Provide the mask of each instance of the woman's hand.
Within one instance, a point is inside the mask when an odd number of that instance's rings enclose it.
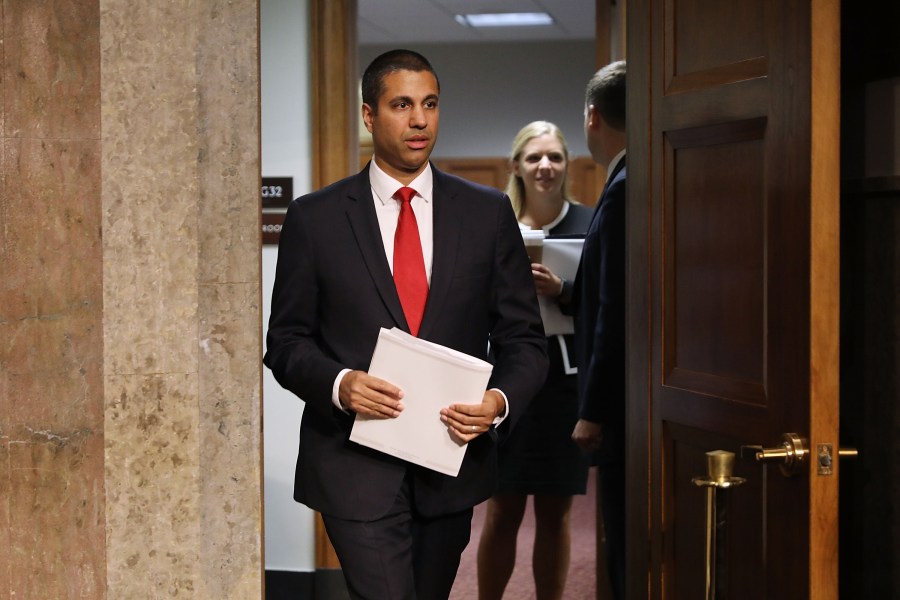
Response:
[[[563,280],[557,276],[548,268],[544,265],[539,263],[531,263],[533,277],[537,293],[539,295],[552,298],[558,297],[562,292]]]

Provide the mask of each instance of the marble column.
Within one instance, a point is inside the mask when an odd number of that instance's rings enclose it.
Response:
[[[103,325],[99,31],[99,12],[97,4],[70,2],[3,2],[2,9],[0,148],[0,488],[0,600],[28,598],[104,598],[105,589],[105,538]]]
[[[2,2],[0,149],[0,588],[0,600],[28,598],[261,598],[262,585],[259,201],[259,133],[258,2],[254,0],[142,3],[119,0]]]

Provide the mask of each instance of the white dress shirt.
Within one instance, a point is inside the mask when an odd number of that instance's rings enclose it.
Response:
[[[375,208],[386,257],[393,273],[394,238],[400,211],[400,201],[392,196],[404,185],[386,174],[373,160],[370,164],[369,173]],[[430,165],[407,186],[417,191],[410,204],[415,215],[421,243],[427,279],[430,285],[432,268],[433,246],[433,175]]]
[[[607,171],[606,178],[606,182],[608,182],[614,170],[618,165],[621,160],[625,157],[626,151],[627,150],[623,149],[614,157],[608,166]]]

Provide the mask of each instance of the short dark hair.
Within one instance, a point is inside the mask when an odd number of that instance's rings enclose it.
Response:
[[[585,94],[585,106],[593,105],[612,128],[621,131],[625,131],[626,121],[626,61],[617,61],[607,65],[596,72],[588,82]]]
[[[383,53],[374,59],[365,70],[362,80],[362,101],[371,107],[373,112],[377,112],[377,104],[384,90],[384,79],[387,75],[400,70],[419,71],[428,71],[434,76],[440,92],[440,86],[437,75],[428,60],[419,53],[404,49],[395,49]]]

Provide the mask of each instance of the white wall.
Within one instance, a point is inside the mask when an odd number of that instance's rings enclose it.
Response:
[[[262,176],[267,177],[294,176],[294,195],[306,194],[311,184],[311,164],[309,159],[311,138],[310,119],[308,8],[308,0],[261,0],[260,13]]]
[[[311,167],[309,158],[310,134],[309,99],[308,0],[261,0],[260,13],[262,176],[292,177],[295,196],[310,191]],[[297,441],[303,402],[279,386],[268,369],[263,369],[264,429],[265,569],[291,571],[315,571],[314,512],[292,500],[294,467],[297,454]],[[273,246],[264,246],[262,253],[263,303],[263,335],[268,323],[277,249]]]

